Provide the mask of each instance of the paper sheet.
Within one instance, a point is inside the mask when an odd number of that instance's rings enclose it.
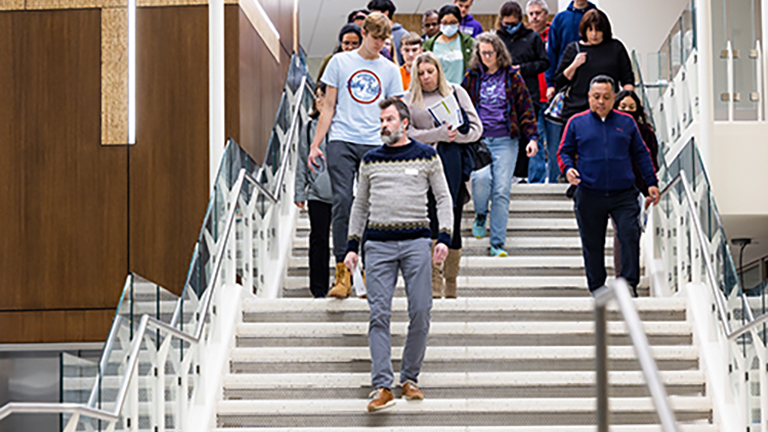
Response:
[[[458,102],[453,94],[450,94],[434,105],[428,107],[428,110],[438,124],[448,123],[455,130],[463,124],[463,119]]]

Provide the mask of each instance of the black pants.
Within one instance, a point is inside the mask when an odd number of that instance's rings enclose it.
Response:
[[[581,188],[577,188],[574,198],[574,208],[579,228],[589,290],[594,291],[603,286],[606,280],[605,255],[605,244],[607,223],[609,215],[615,221],[621,254],[621,276],[635,289],[639,281],[639,251],[640,227],[638,221],[640,207],[637,199],[638,191],[634,188],[609,196],[605,196],[585,191]]]
[[[448,247],[451,249],[461,249],[462,247],[461,224],[464,198],[466,190],[463,186],[459,190],[459,194],[453,208],[453,214],[454,220],[451,245]],[[428,214],[433,241],[437,239],[439,234],[439,223],[437,215],[436,201],[430,187],[428,194]]]
[[[308,210],[310,222],[309,251],[310,291],[314,298],[325,298],[329,288],[329,269],[330,251],[329,239],[332,209],[332,205],[320,201],[308,200]]]

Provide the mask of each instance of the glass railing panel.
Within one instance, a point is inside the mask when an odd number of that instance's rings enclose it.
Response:
[[[88,359],[65,352],[60,355],[60,402],[86,405],[87,404],[96,384],[98,371],[98,358],[94,359]],[[61,419],[62,428],[67,425],[72,418],[72,414],[61,414]]]
[[[756,48],[755,41],[761,37],[759,2],[736,0],[729,0],[727,4],[729,11],[728,16],[731,30],[730,37],[734,49],[738,51],[738,59],[734,59],[734,90],[740,97],[739,102],[735,104],[734,120],[757,120],[757,88],[758,78],[756,72],[756,59],[753,52]]]
[[[99,370],[94,391],[90,397],[89,406],[112,412],[115,408],[120,386],[124,376],[131,349],[132,334],[130,324],[120,316],[113,329],[112,336],[103,350],[99,365]]]
[[[272,130],[266,154],[262,172],[262,178],[257,179],[271,191],[274,190],[273,180],[280,166],[282,159],[283,142],[290,126],[291,118],[291,105],[287,95],[283,93],[277,113],[275,123]]]

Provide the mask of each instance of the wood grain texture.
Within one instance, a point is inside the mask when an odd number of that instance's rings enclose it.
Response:
[[[94,8],[117,7],[127,7],[127,0],[25,0],[25,6],[27,10],[40,10],[63,9],[77,9]]]
[[[137,69],[137,144],[130,147],[130,269],[175,293],[181,292],[194,245],[202,223],[209,196],[208,181],[208,117],[208,15],[206,6],[139,8],[137,15],[137,46],[145,47],[139,51]]]
[[[272,57],[266,45],[239,6],[227,6],[226,14],[227,26],[226,70],[227,78],[226,100],[227,110],[227,133],[234,138],[259,164],[263,162],[282,93],[283,86],[290,60],[289,56],[284,50],[280,50],[281,60],[279,64]]]
[[[0,130],[0,203],[0,235],[4,239],[0,244],[0,311],[24,309],[31,310],[114,307],[127,269],[127,212],[126,189],[127,152],[120,148],[104,148],[100,147],[100,19],[98,10],[61,10],[40,12],[0,12],[0,56],[5,64],[0,69],[0,88],[7,89],[0,101],[0,114],[3,120]]]
[[[114,309],[98,309],[96,310],[69,310],[0,312],[0,326],[3,330],[0,334],[0,343],[46,343],[69,342],[97,342],[106,340],[114,315]]]

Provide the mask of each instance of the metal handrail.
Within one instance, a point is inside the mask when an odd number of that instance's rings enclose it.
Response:
[[[714,266],[708,253],[702,253],[709,285],[713,294],[723,328],[726,338],[733,340],[757,327],[760,323],[768,322],[768,312],[755,319],[748,302],[744,294],[740,294],[743,303],[746,307],[747,323],[734,331],[731,328],[727,312],[725,308],[725,300],[714,273]],[[686,179],[684,170],[680,170],[678,174],[664,187],[660,194],[661,197],[668,193],[678,182],[682,183],[684,192],[685,200],[690,212],[694,225],[695,230],[702,248],[708,243],[707,237],[703,230],[702,225],[697,213],[692,191],[687,179]]]
[[[119,420],[127,395],[133,374],[137,365],[143,337],[149,329],[161,331],[195,345],[201,341],[204,327],[212,303],[213,291],[223,262],[227,244],[236,215],[237,201],[233,200],[228,209],[224,231],[222,238],[225,239],[220,246],[214,259],[214,265],[209,284],[204,295],[203,305],[194,336],[177,329],[173,326],[147,314],[143,314],[136,334],[131,346],[131,350],[127,366],[116,398],[115,409],[111,412],[83,404],[67,403],[40,403],[14,402],[5,404],[0,410],[0,421],[14,413],[51,413],[55,414],[68,413],[83,415],[96,419],[111,422]],[[287,151],[278,172],[278,181],[276,185],[276,194],[272,194],[242,168],[232,189],[235,198],[240,193],[246,180],[252,183],[275,204],[279,199],[280,191],[291,149],[291,141],[295,135],[295,130],[298,124],[297,118],[306,85],[306,77],[302,77],[300,89],[294,114],[286,141]],[[116,336],[115,325],[104,347],[111,347]],[[175,310],[172,325],[178,316]],[[103,357],[100,365],[105,362]],[[97,377],[101,375],[102,367]]]
[[[609,432],[608,385],[606,309],[608,302],[615,299],[625,321],[639,362],[644,375],[660,420],[664,432],[677,432],[678,430],[674,413],[670,405],[667,393],[659,374],[657,366],[651,352],[649,343],[636,308],[632,300],[627,282],[623,279],[619,278],[610,285],[601,288],[595,292],[595,314],[597,403],[598,432]]]

